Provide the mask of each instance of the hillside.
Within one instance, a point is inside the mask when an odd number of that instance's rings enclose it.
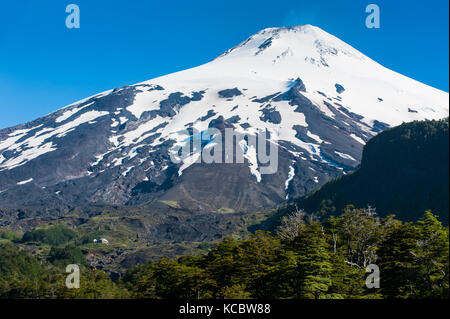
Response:
[[[328,212],[341,212],[346,205],[352,204],[358,207],[365,207],[369,205],[376,208],[379,215],[395,214],[399,219],[407,221],[416,220],[422,215],[425,210],[431,210],[440,217],[444,224],[449,224],[449,123],[448,119],[437,121],[417,121],[401,125],[385,131],[381,133],[369,141],[364,148],[361,165],[357,170],[327,183],[319,190],[297,200],[297,205],[309,212],[316,212],[322,210]]]

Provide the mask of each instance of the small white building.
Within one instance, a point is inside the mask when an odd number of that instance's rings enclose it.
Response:
[[[99,238],[101,239],[96,240],[98,239],[94,239],[93,242],[96,243],[100,243],[108,245],[109,243],[109,241],[105,238]]]

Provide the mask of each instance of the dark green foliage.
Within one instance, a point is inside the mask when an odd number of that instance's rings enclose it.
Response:
[[[417,271],[415,269],[413,251],[419,238],[416,227],[409,223],[397,226],[392,229],[381,245],[378,252],[380,260],[380,265],[383,270],[383,276],[381,276],[381,284],[384,294],[389,297],[406,297],[413,296],[417,293],[414,288],[414,284],[419,279]]]
[[[449,281],[448,273],[449,257],[449,245],[448,232],[430,212],[426,212],[423,218],[419,221],[417,226],[410,223],[396,225],[390,229],[386,237],[381,244],[378,252],[380,269],[382,269],[381,284],[383,294],[388,297],[403,298],[431,298],[448,297]]]
[[[326,184],[319,190],[304,198],[299,199],[297,205],[309,212],[321,212],[329,215],[333,210],[340,211],[346,206],[351,203],[359,207],[366,207],[370,205],[378,208],[378,213],[382,216],[394,213],[402,221],[414,221],[420,218],[420,214],[426,210],[431,210],[440,217],[444,224],[448,226],[449,218],[449,140],[448,119],[437,121],[425,121],[408,123],[385,131],[370,140],[364,148],[362,161],[359,169]]]
[[[0,244],[0,266],[1,272],[0,281],[4,281],[9,278],[23,278],[36,279],[42,272],[42,267],[35,257],[22,250],[18,249],[14,246],[10,244]]]
[[[18,233],[13,231],[14,230],[7,229],[3,229],[5,230],[0,230],[0,239],[6,239],[10,241],[15,242],[20,241],[21,237]]]
[[[262,298],[271,296],[264,295],[264,292],[271,294],[270,290],[264,277],[272,273],[276,269],[278,264],[281,260],[281,244],[279,240],[264,232],[258,232],[247,240],[243,241],[236,241],[229,238],[217,245],[205,258],[205,268],[210,273],[215,284],[213,288],[213,295],[217,297],[227,297],[227,292],[238,287],[245,287],[248,294],[254,291],[254,296]]]
[[[297,261],[299,282],[298,291],[295,296],[301,298],[316,299],[326,297],[327,292],[332,283],[331,278],[332,267],[328,244],[326,240],[325,232],[319,222],[313,222],[310,226],[303,225],[298,235],[294,240],[292,244],[295,251],[298,255]]]
[[[52,247],[50,251],[48,260],[52,263],[56,265],[66,266],[66,265],[70,264],[87,265],[86,260],[81,250],[77,247],[73,245],[69,245],[63,248],[57,247]]]
[[[33,282],[27,281],[13,281],[7,289],[0,290],[0,297],[9,298],[40,299],[53,299],[57,298],[70,299],[102,299],[127,298],[130,296],[127,290],[111,281],[111,280],[105,272],[97,270],[91,270],[83,269],[80,278],[80,289],[71,289],[67,288],[65,283],[67,274],[61,271],[48,271],[37,280]]]
[[[173,260],[162,258],[159,262],[152,264],[138,266],[128,271],[124,278],[125,286],[134,293],[134,297],[145,298],[169,298],[167,299],[181,298],[194,299],[211,297],[208,291],[207,287],[209,283],[204,271],[198,267],[194,266],[189,266]]]
[[[38,242],[53,245],[60,245],[64,244],[68,242],[76,237],[76,232],[68,228],[63,225],[56,225],[45,228],[34,229],[29,231],[24,234],[22,238],[22,242]]]
[[[341,217],[331,217],[324,225],[317,221],[298,222],[298,232],[292,232],[292,223],[284,223],[289,231],[278,230],[283,239],[265,232],[258,232],[247,240],[239,241],[227,238],[213,247],[209,253],[203,256],[186,256],[177,261],[164,259],[154,264],[143,265],[129,270],[123,280],[134,297],[165,298],[325,298],[380,298],[387,297],[402,298],[409,297],[416,298],[425,297],[442,298],[448,295],[448,229],[443,227],[431,213],[427,212],[417,225],[409,223],[404,224],[390,216],[383,218],[376,217],[373,209],[357,209],[349,206]],[[379,265],[381,274],[381,289],[368,289],[365,284],[366,276],[366,266],[372,263]]]
[[[85,270],[81,272],[80,285],[80,289],[68,289],[62,285],[65,281],[65,275],[63,280],[59,279],[58,284],[57,298],[76,299],[106,299],[129,298],[129,293],[125,288],[113,282],[105,272],[98,270]],[[47,293],[49,290],[47,287]]]
[[[52,247],[46,259],[39,260],[19,248],[27,245],[0,244],[0,297],[17,298],[161,298],[169,299],[234,298],[240,299],[251,298],[269,299],[273,298],[330,299],[357,298],[449,298],[449,232],[431,212],[427,211],[417,223],[403,223],[390,216],[378,219],[373,209],[359,209],[349,206],[340,217],[331,217],[324,223],[305,215],[300,211],[284,220],[277,234],[259,231],[245,240],[225,239],[217,243],[206,255],[187,255],[176,260],[165,258],[131,268],[118,282],[113,282],[104,271],[89,269],[82,251],[72,243],[63,247]],[[81,289],[68,289],[65,285],[65,265],[74,263],[81,266]],[[380,270],[381,289],[368,289],[365,284],[366,278],[366,267],[370,264],[377,264]]]
[[[112,282],[108,275],[104,271],[90,270],[82,266],[85,262],[83,256],[77,248],[70,246],[63,248],[52,249],[50,255],[50,260],[58,266],[60,261],[62,267],[54,267],[50,264],[38,261],[35,257],[23,250],[11,244],[0,244],[0,298],[31,298],[35,299],[48,298],[86,298],[90,299],[101,298],[125,298],[129,297],[128,291],[124,288]],[[65,265],[74,262],[81,266],[80,289],[68,289],[65,284],[67,274],[65,271]]]
[[[14,292],[18,286],[31,284],[37,280],[44,272],[44,268],[37,259],[26,252],[17,248],[11,244],[0,244],[0,297],[5,296],[7,291]],[[19,293],[18,297],[20,297]]]

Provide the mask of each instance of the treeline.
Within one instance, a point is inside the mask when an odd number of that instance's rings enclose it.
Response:
[[[0,296],[8,298],[294,298],[307,299],[330,298],[449,298],[449,232],[431,212],[427,212],[417,223],[402,223],[391,216],[378,218],[372,209],[357,209],[348,206],[340,217],[331,217],[325,222],[321,222],[299,210],[284,218],[274,234],[259,231],[245,240],[225,239],[218,243],[205,255],[184,256],[176,260],[163,258],[157,262],[137,266],[130,269],[120,280],[113,282],[104,272],[83,267],[79,290],[65,288],[66,275],[63,266],[75,259],[80,264],[80,254],[71,246],[53,250],[48,260],[37,260],[24,251],[19,251],[11,244],[4,244],[0,249]],[[380,270],[380,288],[366,288],[366,267],[370,264],[376,264]]]

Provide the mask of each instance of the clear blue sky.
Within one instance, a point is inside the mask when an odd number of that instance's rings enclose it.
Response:
[[[420,81],[448,92],[449,86],[449,0],[366,0],[317,1],[287,0],[184,0],[159,1],[147,0],[39,0],[2,0],[0,4],[0,128],[6,127],[32,120],[80,99],[108,89],[138,82],[205,63],[263,28],[301,24],[313,24],[338,37],[387,67]],[[81,12],[81,29],[67,29],[65,25],[65,6],[71,3],[79,4]],[[381,12],[381,29],[367,29],[365,25],[365,6],[371,3],[379,4]]]

